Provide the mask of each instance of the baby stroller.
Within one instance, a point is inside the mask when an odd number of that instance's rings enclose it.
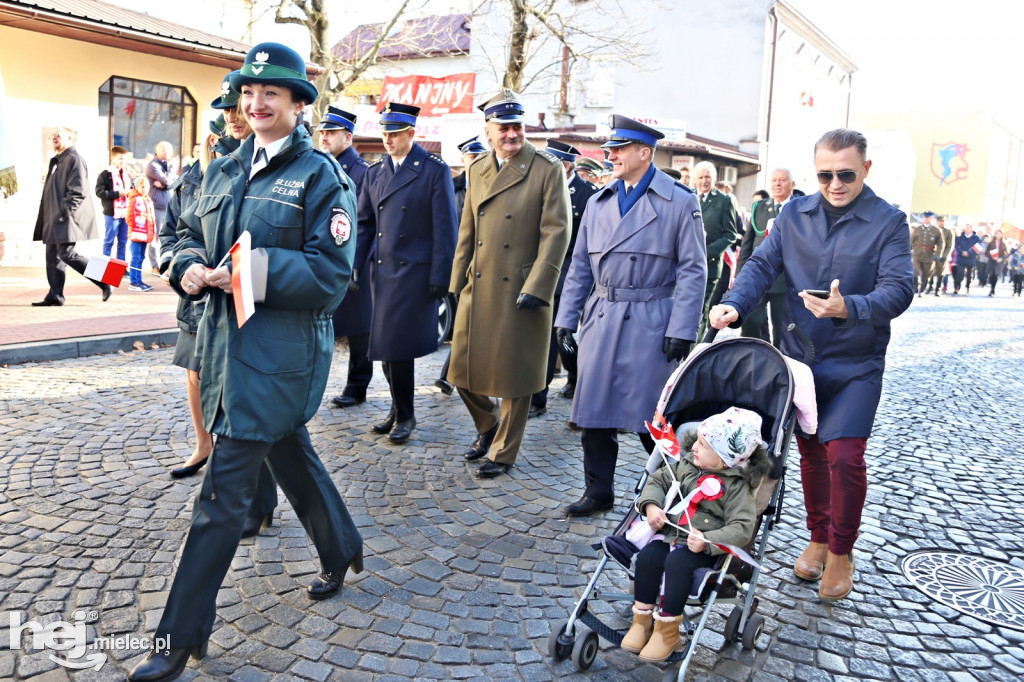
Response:
[[[789,444],[796,424],[793,375],[785,357],[769,343],[752,338],[731,338],[712,344],[713,330],[670,377],[659,400],[658,410],[680,435],[689,423],[695,424],[732,406],[753,410],[762,417],[762,437],[772,462],[771,472],[757,493],[758,520],[751,541],[743,549],[759,563],[763,556],[772,530],[780,519]],[[764,628],[764,618],[756,613],[758,601],[755,595],[760,569],[726,553],[711,568],[699,569],[694,574],[687,607],[704,607],[696,625],[684,611],[682,623],[689,638],[684,648],[668,659],[669,664],[682,661],[677,670],[670,665],[663,680],[682,680],[715,602],[735,605],[722,632],[728,644],[739,639],[745,649],[753,649]],[[612,538],[623,538],[639,515],[633,504],[625,518],[618,524],[612,537],[594,545],[594,549],[603,551],[597,568],[567,620],[552,624],[548,653],[557,662],[569,657],[578,671],[588,670],[597,656],[599,636],[619,647],[626,633],[605,625],[588,607],[592,600],[633,602],[631,593],[614,593],[598,590],[597,581],[608,566],[623,568],[631,581],[634,577],[628,553],[624,556]],[[655,448],[635,487],[634,502],[651,475],[665,463],[659,448]],[[806,364],[814,358],[810,342],[800,330],[790,327],[807,351]]]

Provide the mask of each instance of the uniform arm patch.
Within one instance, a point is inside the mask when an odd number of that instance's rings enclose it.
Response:
[[[347,211],[341,207],[332,207],[330,218],[330,232],[335,244],[340,247],[345,245],[350,239],[352,235],[352,221]]]

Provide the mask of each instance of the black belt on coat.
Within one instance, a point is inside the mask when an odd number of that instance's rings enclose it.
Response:
[[[611,302],[619,301],[636,302],[644,302],[668,298],[672,297],[675,291],[675,285],[652,288],[637,289],[631,288],[613,288],[598,284],[594,288],[597,295]]]

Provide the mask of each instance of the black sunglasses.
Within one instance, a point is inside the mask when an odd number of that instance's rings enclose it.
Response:
[[[840,182],[848,184],[854,182],[857,177],[858,171],[850,170],[841,170],[839,171],[827,171],[817,172],[816,175],[819,183],[823,185],[831,184],[834,176],[839,178]]]

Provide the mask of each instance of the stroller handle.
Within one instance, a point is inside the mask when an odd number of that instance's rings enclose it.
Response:
[[[717,335],[719,330],[712,327],[709,324],[708,327],[702,343],[708,344],[712,344]]]

